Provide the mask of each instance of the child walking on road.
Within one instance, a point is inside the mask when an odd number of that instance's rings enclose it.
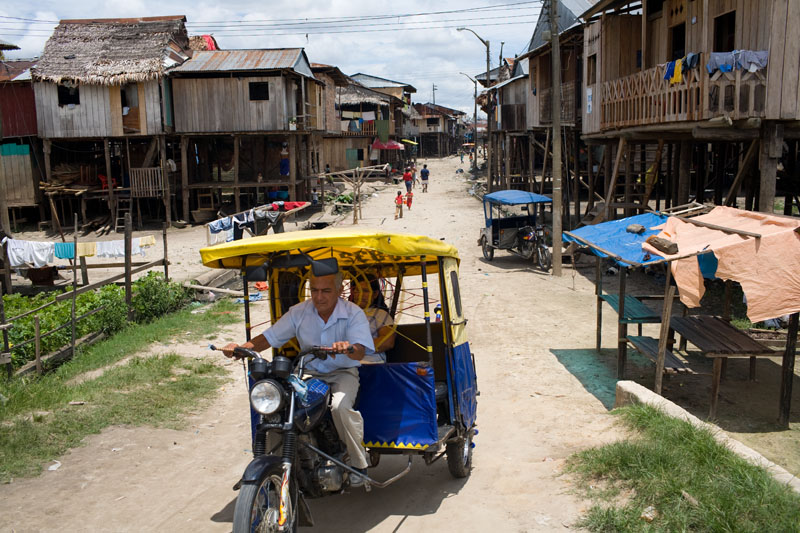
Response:
[[[395,213],[395,219],[402,218],[403,216],[403,208],[404,200],[403,196],[402,191],[398,191],[395,200],[395,204],[396,208]]]
[[[413,197],[413,192],[409,191],[406,195],[406,205],[409,211],[410,211],[412,203]]]

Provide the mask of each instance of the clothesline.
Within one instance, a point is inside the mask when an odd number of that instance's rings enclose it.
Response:
[[[125,257],[125,240],[117,240],[90,242],[77,242],[77,251],[74,242],[52,242],[30,241],[5,237],[1,242],[7,246],[7,251],[10,267],[17,268],[32,265],[36,268],[42,268],[54,263],[54,258],[65,259],[72,259],[76,257],[103,257],[112,258]],[[142,237],[133,238],[131,244],[131,254],[145,256],[145,248],[155,245],[156,241],[152,234]]]
[[[242,239],[244,228],[254,232],[255,220],[267,219],[270,225],[274,225],[282,214],[306,205],[309,202],[295,201],[279,201],[228,216],[220,218],[206,224],[209,234],[209,245],[218,243],[218,238],[211,239],[210,235],[224,234],[219,237],[224,237],[226,242]]]

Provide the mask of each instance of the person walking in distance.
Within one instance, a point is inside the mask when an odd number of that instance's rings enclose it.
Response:
[[[413,197],[413,192],[409,191],[410,192],[407,192],[405,197],[406,199],[406,206],[409,211],[410,211],[412,203]]]
[[[423,164],[423,168],[420,172],[422,187],[422,192],[427,194],[429,176],[430,172],[427,167],[427,164]]]
[[[407,192],[410,192],[412,188],[413,182],[413,176],[410,167],[406,167],[405,171],[403,175],[403,179],[406,187]]]
[[[395,214],[395,219],[402,218],[403,216],[403,208],[404,200],[403,196],[402,191],[398,191],[395,200],[395,207],[396,205]]]

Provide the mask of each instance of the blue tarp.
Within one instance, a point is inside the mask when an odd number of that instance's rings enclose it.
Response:
[[[658,234],[660,230],[651,229],[666,222],[668,216],[650,213],[645,213],[621,219],[583,227],[573,231],[569,232],[585,241],[610,252],[628,261],[644,264],[664,259],[656,254],[645,260],[645,253],[642,249],[642,244],[649,236]],[[632,224],[640,224],[645,227],[645,231],[640,234],[629,233],[625,229]],[[584,245],[566,233],[562,236],[565,242],[577,242]],[[607,255],[591,247],[593,254],[602,257],[607,257]],[[616,261],[620,266],[627,267],[631,264]]]
[[[551,203],[552,199],[543,195],[517,190],[504,190],[491,193],[484,196],[484,202],[489,202],[494,204],[517,205],[535,203]]]

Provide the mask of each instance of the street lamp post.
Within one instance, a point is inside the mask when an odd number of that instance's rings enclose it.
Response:
[[[491,148],[492,110],[491,94],[487,90],[487,142],[488,140],[487,151],[488,166],[487,173],[487,192],[492,192],[492,152]],[[468,31],[474,34],[482,43],[486,48],[486,83],[487,89],[490,85],[490,42],[480,37],[474,30],[464,27],[459,27],[456,31]],[[477,160],[477,151],[475,158]]]
[[[461,72],[462,75],[464,75],[473,82],[474,86],[474,95],[473,132],[473,157],[472,162],[473,172],[477,172],[477,81],[470,76],[465,73]]]

